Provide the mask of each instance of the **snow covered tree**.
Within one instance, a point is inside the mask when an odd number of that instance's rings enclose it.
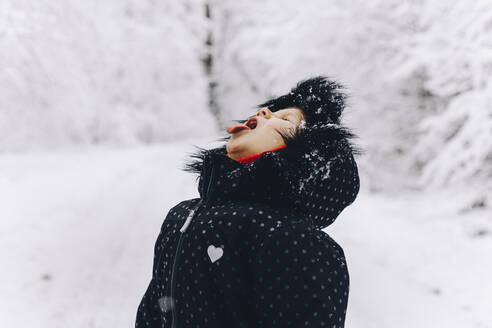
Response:
[[[434,110],[419,123],[418,143],[411,154],[414,159],[423,169],[422,182],[426,183],[445,184],[476,177],[482,179],[492,177],[492,17],[492,2],[487,0],[471,1],[462,0],[448,3],[424,3],[419,23],[422,30],[413,37],[414,48],[408,53],[413,59],[398,73],[405,75],[418,71],[422,74],[422,88],[429,96],[438,100]]]
[[[0,151],[68,144],[148,143],[202,135],[223,131],[229,120],[250,116],[255,105],[264,102],[266,98],[286,92],[297,82],[310,76],[326,75],[346,85],[350,97],[344,121],[361,137],[358,142],[366,151],[362,166],[370,178],[372,189],[453,185],[473,181],[484,187],[492,181],[491,126],[492,8],[491,0],[459,0],[452,2],[433,2],[421,0],[391,0],[331,2],[320,0],[304,1],[302,8],[296,0],[197,0],[160,2],[128,0],[117,2],[40,0],[35,2],[4,0],[1,9],[0,66]]]
[[[310,1],[299,7],[296,1],[239,1],[214,1],[216,37],[216,76],[220,106],[225,121],[251,114],[254,105],[273,95],[285,92],[297,81],[311,75],[323,74],[337,79],[346,85],[351,96],[348,114],[345,119],[362,138],[358,141],[367,151],[364,164],[374,188],[398,189],[405,185],[413,187],[438,186],[465,182],[473,177],[490,181],[491,164],[490,141],[491,125],[490,87],[491,51],[490,37],[492,13],[491,2],[487,0],[475,1],[462,0],[451,3],[439,3],[415,0],[397,1],[392,0],[366,1],[354,0],[342,2]]]
[[[41,147],[69,146],[75,144],[128,144],[157,142],[210,134],[215,131],[215,123],[208,110],[207,79],[200,59],[205,55],[204,46],[209,21],[205,18],[203,1],[197,0],[159,2],[130,0],[120,1],[66,1],[42,0],[38,1],[4,0],[0,9],[0,89],[0,150],[20,150]]]

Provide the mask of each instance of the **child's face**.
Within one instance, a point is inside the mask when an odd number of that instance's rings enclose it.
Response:
[[[288,131],[293,129],[305,119],[301,110],[296,107],[288,107],[272,113],[268,108],[261,109],[243,125],[248,128],[228,127],[226,131],[232,135],[226,146],[228,152],[231,158],[236,160],[257,154],[286,145],[277,130],[281,130]]]

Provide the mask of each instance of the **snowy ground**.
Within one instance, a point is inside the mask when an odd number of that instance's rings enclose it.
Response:
[[[139,148],[113,150],[97,149],[48,153],[0,154],[0,327],[24,327],[133,327],[137,306],[150,278],[153,246],[163,219],[169,208],[185,198],[195,197],[197,193],[192,176],[179,170],[186,151],[192,150],[188,143]],[[393,196],[371,193],[363,188],[356,202],[343,212],[335,224],[326,230],[345,250],[351,276],[351,288],[347,324],[348,328],[363,328],[492,327],[492,285],[487,277],[492,277],[492,228],[484,212],[455,214],[456,204],[464,197],[463,192],[428,192],[424,195],[401,194]]]

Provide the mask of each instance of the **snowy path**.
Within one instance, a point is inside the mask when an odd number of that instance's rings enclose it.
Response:
[[[458,204],[461,196],[449,194],[399,197],[392,198],[363,193],[357,201],[329,229],[337,241],[344,247],[351,275],[351,290],[347,326],[351,328],[361,327],[368,328],[392,327],[405,328],[442,327],[492,327],[492,284],[488,281],[492,275],[492,241],[490,213],[481,212],[470,215],[457,215],[452,212],[453,204]]]
[[[0,160],[0,327],[24,327],[133,327],[137,304],[146,288],[151,272],[153,245],[163,219],[169,208],[185,198],[195,197],[197,193],[192,176],[178,169],[189,146],[183,143],[123,150],[97,150],[50,153],[2,154]],[[457,215],[450,211],[452,199],[447,195],[391,198],[362,190],[355,204],[343,212],[335,224],[326,230],[345,250],[351,274],[351,289],[347,328],[492,327],[492,287],[486,278],[492,275],[492,264],[488,258],[492,252],[491,226],[485,219],[485,214]],[[476,235],[477,228],[486,231]]]

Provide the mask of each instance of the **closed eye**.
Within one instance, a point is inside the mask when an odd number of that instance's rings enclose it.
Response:
[[[283,120],[293,123],[294,123],[293,119],[291,114],[283,113],[282,114],[278,113],[279,114],[278,117]]]

